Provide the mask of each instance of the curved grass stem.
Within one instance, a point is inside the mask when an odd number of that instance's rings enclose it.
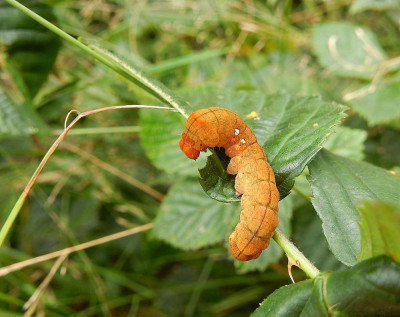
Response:
[[[4,276],[12,272],[18,271],[24,268],[46,261],[66,255],[67,256],[73,253],[93,247],[129,236],[152,229],[154,227],[153,223],[150,223],[132,228],[109,235],[93,240],[76,245],[67,248],[43,255],[34,258],[19,262],[0,268],[0,276]]]
[[[102,108],[80,113],[65,129],[59,136],[49,149],[38,166],[16,203],[7,218],[5,222],[0,231],[0,247],[2,246],[8,233],[10,230],[24,203],[26,198],[31,190],[38,177],[49,159],[59,145],[63,140],[74,125],[81,119],[87,116],[98,113],[112,110],[123,109],[143,108],[176,111],[176,109],[172,108],[152,106],[138,105],[125,105],[123,106],[114,106]]]

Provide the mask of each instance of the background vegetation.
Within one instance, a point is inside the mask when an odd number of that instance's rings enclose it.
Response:
[[[4,0],[0,0],[0,212],[2,226],[37,166],[63,128],[66,115],[72,108],[81,112],[114,105],[135,104],[168,105],[179,109],[181,113],[145,109],[109,111],[86,117],[75,126],[49,161],[19,213],[1,250],[0,316],[205,316],[292,315],[322,316],[333,310],[350,315],[400,315],[400,249],[399,227],[400,223],[400,76],[400,4],[397,0],[319,1],[119,1],[47,1],[27,0],[22,3],[73,36],[82,38],[81,46],[63,40]],[[207,197],[197,179],[197,167],[205,166],[205,155],[195,163],[187,160],[177,146],[186,119],[180,114],[208,106],[224,106],[241,114],[256,132],[277,175],[282,196],[291,192],[280,204],[280,228],[324,274],[310,280],[300,269],[293,269],[294,280],[302,282],[276,290],[291,283],[287,271],[287,259],[279,246],[273,243],[260,259],[249,263],[234,261],[227,250],[227,237],[238,218],[238,203],[222,203]],[[220,188],[214,184],[227,178],[216,164],[208,163],[202,182],[208,194],[225,201],[234,200],[229,179]],[[99,245],[66,255],[58,254],[48,261],[37,260],[12,272],[9,265],[101,238]],[[112,240],[115,232],[125,232],[126,237]],[[150,77],[137,73],[137,68],[145,71]],[[104,50],[113,51],[124,63]],[[204,179],[216,181],[204,185]]]

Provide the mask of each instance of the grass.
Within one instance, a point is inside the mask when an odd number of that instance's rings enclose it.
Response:
[[[287,259],[283,257],[264,271],[239,275],[221,243],[201,250],[182,251],[155,239],[148,231],[169,188],[183,176],[156,169],[146,155],[140,142],[140,122],[137,110],[104,112],[84,118],[92,110],[116,105],[139,104],[158,105],[160,100],[187,116],[190,110],[186,102],[178,99],[179,89],[193,89],[201,83],[211,83],[239,90],[258,90],[268,93],[285,91],[295,94],[318,94],[329,100],[346,103],[345,96],[372,82],[364,79],[339,77],[320,66],[313,47],[312,28],[325,22],[346,21],[368,27],[375,32],[391,61],[397,61],[399,40],[395,33],[396,23],[390,16],[390,11],[368,11],[350,14],[351,1],[316,2],[310,1],[234,1],[126,2],[118,0],[113,2],[63,1],[51,5],[57,19],[56,27],[31,12],[29,16],[57,33],[64,41],[52,71],[37,95],[27,101],[49,132],[32,135],[2,135],[0,139],[0,205],[2,224],[0,235],[1,253],[0,314],[22,316],[45,314],[49,316],[248,316],[268,294],[290,282],[287,272]],[[399,144],[398,121],[373,126],[353,109],[344,125],[369,133],[364,145],[365,160],[386,168],[400,166],[399,156],[391,150]],[[312,230],[312,236],[302,232],[300,224],[320,222],[308,199],[306,188],[293,191],[294,206],[293,235],[304,254],[322,271],[342,268],[325,245],[320,247],[317,258],[313,258],[312,241],[324,240],[321,230]],[[2,50],[0,84],[15,104],[22,104],[20,85],[10,73]],[[40,177],[36,179],[44,165],[38,165],[48,149],[47,160],[72,126],[63,131],[64,118],[72,108],[80,112],[80,124],[69,132],[68,141],[55,152]],[[396,79],[397,69],[379,76],[378,80]],[[294,280],[299,281],[307,277],[299,270],[293,270]],[[140,72],[126,64],[136,65],[157,79]],[[26,9],[14,0],[6,0],[26,13]],[[21,74],[22,81],[29,85],[29,78]],[[54,134],[63,136],[53,145]],[[310,265],[311,276],[317,273]],[[111,55],[103,47],[116,53]]]

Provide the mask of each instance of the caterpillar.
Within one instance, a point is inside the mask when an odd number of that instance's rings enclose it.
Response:
[[[279,193],[275,181],[275,176],[262,147],[258,144],[255,134],[238,115],[226,109],[219,107],[211,107],[196,111],[190,115],[179,143],[181,149],[189,159],[197,159],[201,151],[205,151],[209,148],[224,147],[226,155],[231,159],[226,170],[228,174],[236,175],[235,182],[236,195],[241,196],[241,205],[242,209],[239,221],[229,239],[231,253],[237,260],[246,261],[258,258],[263,250],[269,246],[271,238],[279,222],[278,211]]]

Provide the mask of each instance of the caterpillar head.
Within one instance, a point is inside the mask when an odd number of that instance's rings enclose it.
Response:
[[[205,151],[207,147],[204,144],[200,143],[202,141],[196,141],[192,139],[185,133],[183,133],[179,143],[179,145],[181,149],[185,154],[188,158],[196,160],[199,157],[200,151]]]

